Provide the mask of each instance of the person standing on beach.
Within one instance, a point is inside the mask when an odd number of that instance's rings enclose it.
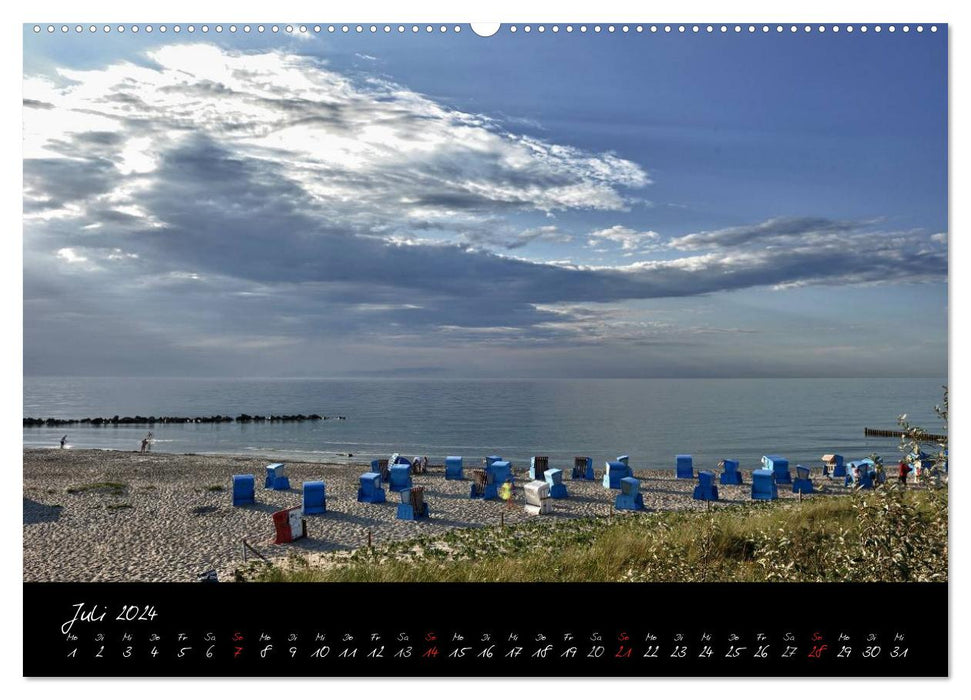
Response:
[[[898,476],[901,486],[906,487],[907,483],[907,474],[911,471],[911,467],[907,463],[905,459],[902,459],[898,466]]]
[[[513,509],[515,506],[512,496],[512,483],[509,481],[505,481],[499,489],[499,497],[504,502],[507,509]]]
[[[68,435],[64,435],[60,440],[60,449],[64,449],[66,444],[67,439]]]

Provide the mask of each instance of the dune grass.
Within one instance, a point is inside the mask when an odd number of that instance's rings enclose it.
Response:
[[[942,581],[947,579],[947,491],[903,491],[887,488],[852,496],[818,497],[806,500],[738,505],[704,512],[665,512],[551,523],[542,519],[514,526],[456,530],[439,537],[426,537],[328,557],[313,567],[303,557],[294,557],[281,567],[256,563],[239,575],[245,580],[329,582],[436,582],[791,581]]]

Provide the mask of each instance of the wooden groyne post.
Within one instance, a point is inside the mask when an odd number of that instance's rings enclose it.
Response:
[[[243,549],[243,561],[246,562],[247,558],[247,551],[251,552],[264,562],[269,564],[269,560],[261,553],[256,549],[244,538],[242,541]]]
[[[904,431],[896,430],[879,429],[864,427],[864,433],[865,437],[877,437],[894,438],[899,439],[904,435]],[[928,441],[943,441],[948,438],[944,435],[925,433],[922,438]]]

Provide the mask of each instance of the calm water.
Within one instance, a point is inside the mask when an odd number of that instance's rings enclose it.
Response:
[[[897,440],[863,438],[863,426],[893,428],[898,414],[908,413],[913,421],[937,433],[940,427],[932,407],[941,400],[943,379],[722,379],[562,380],[287,380],[52,378],[24,378],[24,416],[70,418],[121,415],[178,415],[315,413],[348,418],[299,424],[155,425],[155,452],[257,454],[276,459],[335,460],[338,453],[353,453],[355,461],[397,453],[428,456],[434,463],[451,453],[474,459],[498,453],[521,467],[534,454],[550,455],[557,464],[576,455],[592,456],[597,464],[626,452],[635,468],[672,468],[675,453],[692,453],[696,465],[713,467],[720,458],[738,458],[744,467],[754,467],[763,454],[780,454],[795,462],[815,462],[823,453],[836,452],[853,459],[875,451],[891,458],[897,454]],[[23,429],[24,446],[55,446],[65,432],[72,447],[135,450],[148,427],[70,427]]]

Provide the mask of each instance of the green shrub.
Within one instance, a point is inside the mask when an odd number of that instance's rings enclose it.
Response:
[[[114,496],[119,496],[124,494],[129,485],[118,482],[96,482],[89,484],[67,488],[67,493],[72,494],[78,494],[90,492],[104,492]]]

